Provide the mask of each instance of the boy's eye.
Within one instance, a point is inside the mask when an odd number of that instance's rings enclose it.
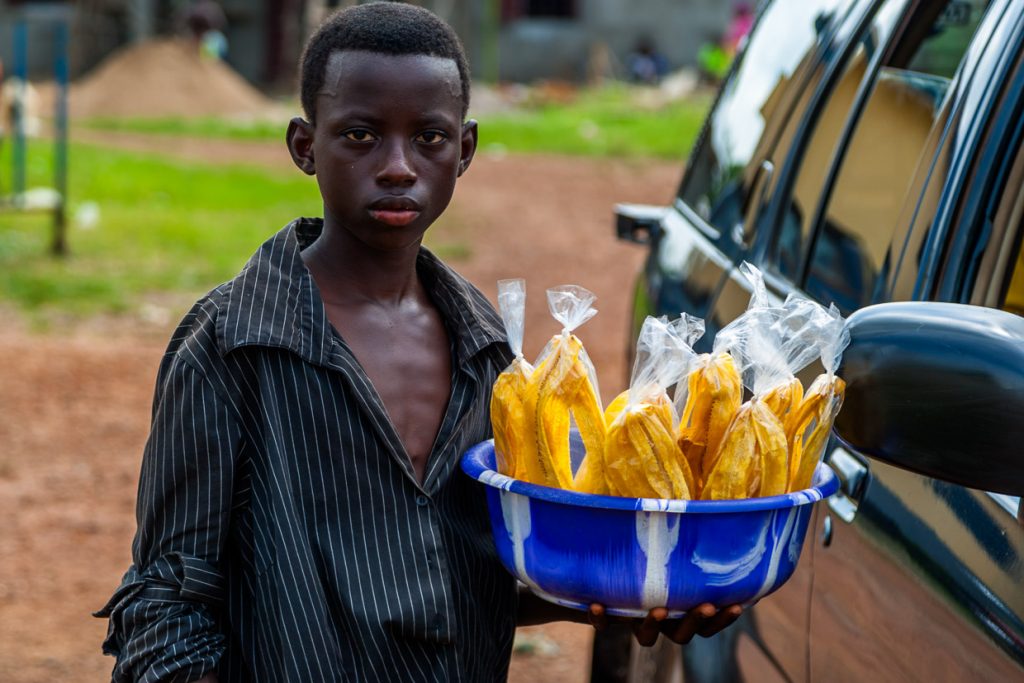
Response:
[[[430,145],[434,145],[439,144],[445,141],[447,137],[442,131],[425,131],[418,134],[415,139],[418,142]]]
[[[350,129],[343,132],[342,135],[349,140],[357,142],[368,142],[374,140],[374,136],[370,131],[363,129]]]

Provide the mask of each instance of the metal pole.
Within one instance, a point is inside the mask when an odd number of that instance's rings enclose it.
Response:
[[[500,76],[500,21],[501,9],[499,0],[483,0],[482,23],[483,66],[484,80],[492,84],[498,83]]]
[[[153,36],[155,19],[154,13],[153,0],[132,0],[128,5],[130,36],[131,42],[140,42],[148,39]]]
[[[18,84],[12,107],[13,130],[12,151],[12,188],[15,204],[20,205],[23,201],[23,196],[26,186],[25,168],[26,164],[25,115],[24,104],[26,96],[28,72],[27,65],[27,41],[28,25],[23,19],[14,22],[13,31],[14,74]]]
[[[54,182],[58,197],[54,215],[54,229],[51,250],[55,256],[64,256],[67,252],[66,229],[68,142],[68,113],[67,101],[68,79],[68,25],[66,20],[60,19],[54,24],[55,64],[55,76],[57,91],[55,119],[54,160]]]

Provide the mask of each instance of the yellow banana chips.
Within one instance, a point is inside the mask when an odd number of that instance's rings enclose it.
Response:
[[[572,285],[547,290],[549,310],[562,329],[549,340],[534,365],[525,360],[522,347],[526,288],[522,280],[499,281],[498,301],[514,360],[496,380],[490,402],[497,466],[502,474],[536,484],[594,494],[644,498],[718,500],[777,495],[809,487],[842,403],[845,384],[834,373],[849,338],[838,311],[795,296],[776,306],[771,303],[759,270],[743,263],[739,271],[750,280],[754,291],[748,310],[716,334],[710,353],[696,354],[691,347],[704,333],[704,322],[685,313],[675,320],[648,317],[640,330],[629,388],[618,395],[602,410],[595,369],[575,331],[595,314],[593,293]],[[819,359],[824,370],[806,391],[797,374]]]

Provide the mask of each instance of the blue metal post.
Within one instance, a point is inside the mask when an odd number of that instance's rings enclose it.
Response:
[[[66,20],[60,19],[54,24],[55,77],[57,88],[55,119],[54,159],[55,189],[59,196],[54,217],[54,232],[51,250],[54,255],[63,255],[67,253],[66,230],[67,181],[68,151],[67,147],[68,131],[67,101],[68,79],[68,25]]]
[[[13,74],[20,83],[21,92],[15,99],[13,122],[12,159],[13,167],[12,178],[14,199],[18,203],[26,188],[26,151],[25,126],[24,95],[28,80],[28,55],[27,46],[28,24],[23,20],[17,20],[13,26],[13,45],[14,67]]]

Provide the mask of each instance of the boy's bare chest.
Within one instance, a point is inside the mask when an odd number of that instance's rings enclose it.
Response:
[[[398,316],[385,316],[376,311],[353,311],[327,305],[328,318],[343,337],[371,382],[408,454],[418,481],[423,481],[427,463],[448,406],[451,388],[451,352],[446,330],[440,317],[433,308]]]

